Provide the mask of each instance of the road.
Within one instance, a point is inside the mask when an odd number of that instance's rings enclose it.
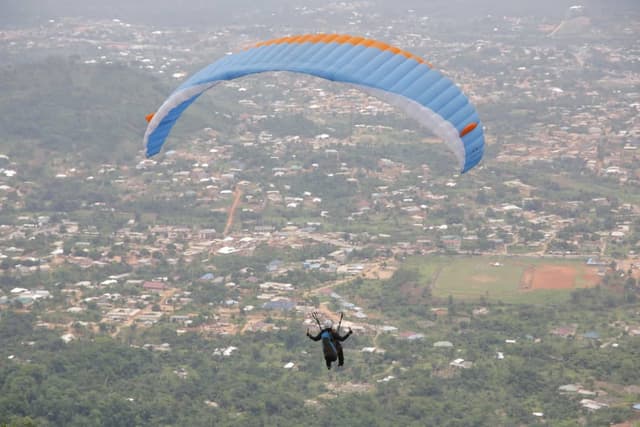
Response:
[[[237,208],[240,203],[243,193],[241,189],[236,188],[234,192],[234,197],[232,205],[229,211],[228,217],[223,234],[226,236],[231,229],[233,225],[234,220],[235,212]]]

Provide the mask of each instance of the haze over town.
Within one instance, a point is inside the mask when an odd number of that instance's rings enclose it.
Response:
[[[58,5],[28,1],[8,3],[0,19],[0,84],[5,95],[0,103],[0,358],[0,425],[211,425],[298,425],[301,414],[311,412],[310,426],[337,420],[346,425],[465,425],[634,425],[638,418],[640,250],[640,90],[640,9],[636,2],[393,2],[262,2],[257,8],[239,2],[139,3],[66,2]],[[482,118],[487,146],[481,165],[463,175],[442,143],[394,107],[355,88],[299,74],[265,73],[221,84],[204,95],[184,114],[159,155],[146,159],[142,145],[145,119],[185,78],[216,59],[272,38],[315,32],[353,34],[384,41],[426,59],[467,93]],[[346,342],[345,368],[326,375],[320,349],[304,338],[304,329],[315,327],[311,312],[336,320],[341,312],[355,335]],[[47,406],[47,389],[58,389],[66,381],[71,394]],[[84,397],[71,409],[72,393],[100,393],[101,410]],[[360,404],[369,416],[346,410]],[[174,413],[162,413],[159,395]],[[325,407],[337,407],[335,415],[322,414]],[[92,364],[90,354],[105,354]]]

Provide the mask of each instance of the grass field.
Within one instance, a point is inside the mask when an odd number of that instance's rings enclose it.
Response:
[[[422,283],[431,287],[433,296],[440,298],[447,298],[451,295],[454,299],[473,300],[483,297],[494,301],[498,300],[508,303],[528,303],[537,304],[566,301],[574,288],[595,286],[599,281],[596,271],[581,260],[548,259],[519,257],[492,257],[434,256],[413,258],[408,261],[408,267],[415,268],[419,271]]]

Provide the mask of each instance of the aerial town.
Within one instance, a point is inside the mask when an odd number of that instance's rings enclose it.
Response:
[[[601,266],[600,275],[613,259],[634,271],[638,266],[640,201],[633,192],[640,182],[638,143],[640,138],[638,93],[624,90],[639,84],[640,76],[634,70],[640,60],[640,46],[614,48],[594,42],[575,48],[571,43],[557,44],[551,38],[534,45],[534,35],[549,35],[554,27],[522,18],[487,18],[483,24],[494,26],[494,39],[452,43],[412,33],[410,26],[398,35],[389,29],[375,37],[393,36],[392,42],[441,64],[471,95],[478,108],[487,110],[488,145],[500,147],[489,154],[483,169],[490,171],[471,180],[457,174],[453,165],[444,173],[432,173],[433,163],[409,165],[383,157],[375,159],[372,169],[348,160],[361,141],[394,136],[392,126],[377,124],[367,117],[398,116],[389,105],[352,89],[344,90],[284,74],[267,78],[267,93],[256,89],[265,83],[254,78],[228,83],[225,91],[240,108],[234,143],[207,127],[189,141],[174,141],[163,155],[126,164],[103,164],[96,170],[61,161],[54,166],[54,181],[105,182],[129,200],[150,194],[162,199],[181,198],[187,203],[225,217],[215,228],[200,224],[140,224],[136,217],[108,203],[85,201],[83,208],[129,218],[107,237],[92,224],[83,224],[64,215],[36,215],[25,206],[31,182],[21,174],[20,166],[4,153],[0,155],[1,206],[12,210],[16,216],[0,225],[2,266],[5,274],[46,274],[64,264],[86,269],[122,263],[132,268],[130,273],[65,286],[95,288],[138,281],[143,290],[188,302],[188,296],[166,292],[171,286],[143,280],[134,271],[166,261],[171,264],[223,256],[250,255],[259,247],[299,248],[309,244],[328,244],[335,249],[328,256],[277,267],[279,275],[291,269],[316,269],[339,276],[377,274],[383,264],[391,269],[398,256],[438,253],[469,253],[497,256],[527,255],[573,257]],[[233,27],[205,33],[139,27],[115,19],[106,22],[56,21],[31,29],[0,32],[2,51],[8,55],[21,49],[75,51],[85,65],[124,63],[178,83],[198,64],[258,42],[258,36]],[[271,117],[303,115],[312,120],[330,115],[350,119],[348,135],[332,135],[331,129],[319,134],[275,136],[259,127]],[[604,189],[617,187],[620,197],[579,189],[579,199],[549,198],[545,188],[553,175],[567,174],[566,170],[579,164],[579,172]],[[351,210],[332,211],[332,202],[294,182],[303,176],[323,176],[324,183],[354,188]],[[257,170],[235,155],[233,144],[239,144],[249,153],[261,151],[273,166]],[[348,263],[350,253],[366,246],[378,249],[367,262]],[[486,178],[502,168],[532,170],[507,181]],[[335,3],[333,7],[353,15],[349,31],[358,33],[359,8]],[[122,312],[104,311],[105,320],[137,319],[139,309]],[[22,303],[50,296],[37,288],[18,293]],[[587,79],[567,77],[577,71],[602,74],[596,85],[587,86]],[[531,46],[509,44],[514,34],[532,32]],[[431,143],[435,140],[416,135],[420,130],[410,125],[400,133]],[[44,239],[48,244],[31,249],[14,244]],[[288,89],[265,105],[264,98],[273,97],[282,81]],[[284,218],[269,220],[265,212],[286,212]],[[428,24],[428,17],[413,17],[413,26]],[[121,295],[104,294],[103,301],[116,301]],[[393,226],[381,224],[381,219],[393,217]],[[634,28],[621,28],[621,34],[632,35]],[[147,306],[142,298],[127,304]],[[549,175],[548,179],[533,178],[536,172]],[[4,304],[17,295],[3,295]],[[298,149],[308,158],[295,158]],[[322,159],[310,164],[310,157]]]
[[[0,310],[39,311],[37,327],[57,331],[66,343],[100,332],[115,337],[165,321],[180,334],[196,332],[209,337],[277,330],[291,314],[301,319],[302,328],[315,326],[309,314],[316,310],[336,318],[344,311],[346,326],[373,339],[361,352],[384,352],[375,339],[385,333],[410,341],[424,339],[422,331],[389,321],[379,307],[341,294],[352,282],[389,280],[412,258],[430,259],[444,275],[447,256],[477,262],[488,272],[474,277],[481,289],[473,296],[475,317],[488,313],[483,303],[495,275],[507,266],[525,258],[532,266],[521,275],[515,291],[561,288],[598,286],[615,273],[637,283],[640,279],[640,61],[639,24],[622,27],[610,38],[594,36],[585,17],[571,18],[560,24],[531,18],[486,16],[477,23],[490,36],[475,38],[472,31],[454,41],[433,36],[440,30],[428,17],[409,14],[405,21],[373,26],[380,16],[367,16],[358,1],[298,10],[307,19],[327,11],[347,17],[339,31],[376,37],[428,59],[464,89],[483,116],[488,147],[479,170],[460,175],[450,153],[433,138],[381,100],[321,80],[281,73],[246,78],[216,87],[227,105],[210,113],[211,125],[196,130],[178,129],[161,154],[145,159],[141,144],[145,115],[159,106],[154,98],[140,115],[140,141],[129,162],[88,163],[73,155],[58,157],[48,165],[46,185],[36,179],[16,154],[0,151],[0,273],[6,279],[0,291]],[[37,27],[0,31],[0,57],[14,58],[26,49],[35,57],[72,52],[79,68],[125,65],[171,89],[203,65],[263,40],[300,30],[228,26],[206,32],[144,27],[119,20],[91,21],[55,18]],[[609,405],[579,385],[568,384],[558,392],[580,394],[583,407],[594,411]],[[440,289],[434,276],[430,293],[441,298],[442,305],[428,308],[434,319],[447,315],[447,298],[458,297],[454,288]],[[640,335],[640,320],[618,324],[615,335],[599,338],[608,346],[618,346],[617,332],[633,337]],[[548,331],[548,336],[594,338],[576,324],[561,324]],[[474,362],[455,356],[447,369],[470,369]],[[47,188],[68,188],[66,201],[46,196]],[[151,342],[144,347],[155,352],[172,351],[167,343]],[[82,186],[92,196],[72,201],[74,191]],[[495,357],[501,359],[516,342],[514,337]],[[220,357],[229,357],[237,347],[219,348]],[[433,347],[451,347],[449,341],[438,341]],[[559,279],[543,276],[544,271],[557,272]]]

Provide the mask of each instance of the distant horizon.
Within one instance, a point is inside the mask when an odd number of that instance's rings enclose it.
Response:
[[[309,1],[267,0],[257,8],[248,0],[219,0],[212,2],[201,0],[190,0],[187,4],[174,2],[163,2],[143,0],[133,3],[123,0],[93,3],[79,0],[62,0],[53,4],[45,0],[8,0],[0,15],[0,27],[9,27],[38,24],[50,19],[58,19],[64,17],[83,17],[87,19],[110,19],[117,18],[145,25],[174,26],[204,26],[246,24],[248,17],[253,24],[272,25],[280,19],[297,19],[283,24],[287,25],[304,24],[304,20],[295,9],[305,7],[311,9],[324,7]],[[369,1],[373,13],[383,13],[389,16],[400,15],[410,10],[430,16],[446,19],[472,19],[490,15],[530,15],[561,19],[571,5],[584,5],[587,13],[590,17],[640,15],[640,3],[635,0],[546,0],[519,2],[499,0],[435,0],[428,4],[415,0],[402,0],[391,5],[380,0]]]

